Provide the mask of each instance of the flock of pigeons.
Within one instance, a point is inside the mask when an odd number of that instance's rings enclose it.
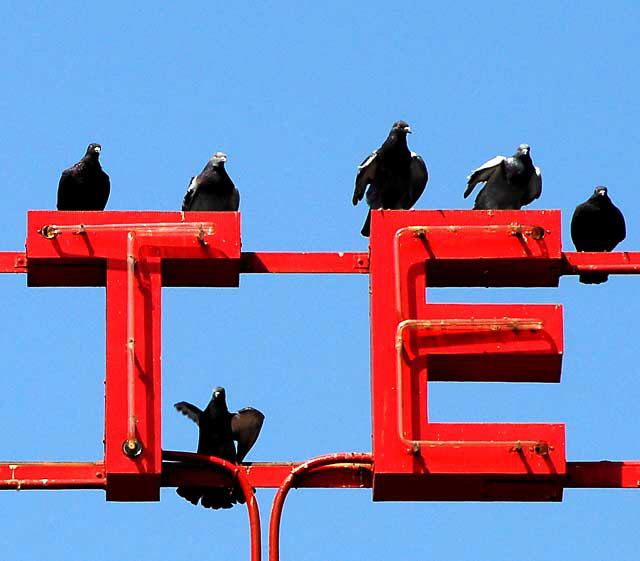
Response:
[[[428,170],[421,156],[409,150],[406,140],[411,127],[404,121],[396,121],[384,143],[363,161],[358,168],[352,200],[354,206],[365,197],[370,209],[410,209],[415,205],[425,189],[428,179]],[[512,157],[496,156],[472,172],[468,179],[464,197],[468,197],[478,183],[485,183],[476,196],[473,208],[479,210],[518,210],[540,197],[542,190],[541,170],[532,163],[529,145],[521,144]],[[590,198],[575,208],[571,224],[571,237],[578,251],[612,251],[626,236],[625,218],[608,196],[606,187],[598,186]],[[109,177],[101,168],[99,158],[101,148],[100,144],[90,144],[82,160],[62,173],[58,189],[57,210],[104,210],[110,191]],[[224,166],[228,156],[221,152],[216,152],[197,176],[191,178],[182,205],[182,211],[238,211],[240,195]],[[589,273],[580,276],[580,281],[586,284],[597,284],[607,281],[606,274]],[[361,231],[362,235],[368,237],[370,233],[370,210]]]
[[[410,209],[415,205],[425,189],[428,179],[428,171],[423,158],[408,149],[407,136],[411,131],[406,121],[396,121],[382,145],[364,160],[358,168],[352,201],[355,206],[364,196],[370,209]],[[245,408],[235,413],[228,412],[224,388],[217,387],[204,411],[187,402],[176,403],[175,408],[199,425],[198,453],[222,458],[233,463],[241,463],[258,437],[265,416],[254,408]],[[542,190],[541,170],[532,163],[529,145],[521,144],[511,157],[497,156],[482,165],[469,175],[464,197],[468,197],[478,183],[485,183],[477,194],[473,208],[481,210],[518,210],[540,197]],[[578,251],[609,252],[627,236],[624,217],[608,196],[606,187],[598,186],[588,200],[576,207],[571,222],[571,237]],[[109,177],[102,169],[99,160],[100,144],[89,144],[85,155],[78,163],[62,172],[57,193],[57,210],[74,210],[103,211],[111,191]],[[182,211],[238,211],[240,199],[239,192],[225,170],[226,154],[217,151],[197,176],[191,178],[182,205]],[[178,494],[196,506],[199,502],[205,508],[229,508],[245,499],[239,488],[213,488],[184,486],[177,489]],[[580,276],[580,281],[586,284],[597,284],[607,281],[607,274],[589,273]],[[363,236],[370,235],[370,210],[361,231]]]

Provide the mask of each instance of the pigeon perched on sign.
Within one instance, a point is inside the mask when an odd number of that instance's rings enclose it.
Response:
[[[479,210],[505,209],[518,210],[540,197],[542,189],[542,181],[540,168],[534,166],[530,154],[530,146],[526,144],[520,144],[512,157],[497,156],[483,164],[468,177],[467,187],[464,193],[466,199],[477,184],[485,182],[484,186],[477,195],[473,208]]]
[[[227,155],[221,152],[216,152],[207,163],[199,175],[191,178],[182,206],[182,211],[238,211],[240,199],[239,193],[226,171],[224,164],[227,160]]]
[[[230,413],[227,407],[224,388],[216,387],[206,408],[202,410],[187,402],[176,403],[174,407],[199,425],[199,435],[197,453],[221,458],[233,463],[240,463],[252,447],[259,435],[265,416],[258,410],[251,408],[244,408],[235,413]],[[245,500],[240,488],[204,487],[181,486],[176,489],[177,493],[194,505],[200,504],[206,508],[230,508],[237,502],[244,504]],[[234,444],[234,440],[238,442],[237,451]]]
[[[573,214],[571,224],[571,237],[577,251],[610,252],[626,237],[626,227],[624,218],[621,212],[609,198],[607,188],[599,185],[590,198],[577,206]],[[580,282],[587,284],[598,284],[608,281],[608,275],[601,273],[585,273],[580,275]]]
[[[428,178],[428,172],[424,161],[417,153],[410,151],[407,145],[407,134],[411,132],[409,125],[403,121],[397,121],[393,125],[387,138],[380,148],[367,157],[359,167],[355,182],[355,188],[352,201],[356,206],[366,193],[367,204],[372,209],[411,209],[424,191]],[[367,238],[370,233],[370,210],[360,233]]]
[[[102,145],[93,143],[88,146],[84,157],[78,163],[62,172],[57,193],[57,209],[69,211],[101,211],[105,209],[110,192],[110,183],[109,176],[102,170],[99,160]]]

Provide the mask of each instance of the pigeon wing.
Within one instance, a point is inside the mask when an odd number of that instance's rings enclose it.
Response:
[[[236,211],[238,211],[240,202],[240,195],[238,190],[234,188],[233,192],[230,196],[229,203],[231,210]]]
[[[175,408],[197,424],[199,425],[199,421],[202,411],[197,407],[187,402],[179,402],[173,405]]]
[[[612,205],[612,213],[615,218],[613,220],[611,236],[612,240],[615,242],[611,250],[626,238],[626,226],[624,217],[621,211],[614,205]]]
[[[501,164],[506,158],[503,156],[497,156],[486,162],[481,166],[472,172],[472,173],[468,178],[467,187],[464,193],[464,198],[467,198],[477,184],[483,182],[487,182],[496,171],[499,170]]]
[[[412,208],[416,203],[424,191],[428,180],[428,171],[425,163],[421,156],[414,152],[411,152],[410,173],[410,193],[405,208],[408,209]]]
[[[253,408],[249,407],[240,410],[231,417],[231,427],[233,438],[238,442],[237,451],[237,461],[241,462],[252,447],[257,439],[261,429],[264,419],[264,415],[259,411]]]
[[[363,198],[366,188],[374,179],[377,167],[377,156],[378,152],[376,150],[363,161],[358,168],[358,172],[356,176],[354,193],[352,200],[354,206]]]
[[[193,176],[190,181],[188,188],[183,200],[182,207],[182,211],[189,211],[198,185],[197,182],[197,177]]]
[[[539,167],[535,167],[535,172],[531,176],[529,181],[527,190],[528,200],[523,204],[528,204],[534,200],[540,197],[542,190],[542,182],[541,171]]]
[[[70,205],[70,201],[68,199],[68,192],[72,187],[74,180],[72,171],[69,169],[67,169],[62,172],[59,182],[58,190],[57,195],[57,208],[58,210],[66,208]]]
[[[101,169],[100,172],[100,179],[97,183],[96,196],[96,206],[102,210],[106,207],[108,200],[110,192],[110,180],[108,174]]]

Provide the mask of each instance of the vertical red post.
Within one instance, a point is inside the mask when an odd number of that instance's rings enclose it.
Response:
[[[129,501],[158,500],[161,469],[161,264],[158,256],[142,256],[136,250],[133,276],[129,272],[127,251],[123,240],[122,257],[107,259],[106,308],[107,338],[106,344],[105,459],[106,470],[109,475],[107,483],[107,500],[125,500]],[[133,362],[132,369],[129,362],[132,356]],[[132,328],[133,338],[129,332]]]

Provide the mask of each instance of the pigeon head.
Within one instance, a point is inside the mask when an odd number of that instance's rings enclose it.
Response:
[[[401,120],[400,121],[396,121],[392,126],[392,132],[405,134],[411,133],[410,125],[406,122]]]
[[[223,387],[215,387],[213,391],[212,396],[212,400],[215,401],[220,401],[224,402],[226,397],[225,390]]]
[[[86,152],[86,156],[94,157],[98,157],[101,151],[101,145],[96,143],[90,143],[88,147]]]
[[[594,191],[593,196],[596,197],[607,197],[608,195],[608,191],[606,187],[602,186],[597,186]]]
[[[227,160],[227,156],[225,153],[221,152],[216,152],[211,156],[210,161],[213,165],[224,165],[224,164]]]
[[[514,156],[518,157],[519,156],[526,156],[530,154],[530,145],[526,144],[520,144],[518,147]]]

